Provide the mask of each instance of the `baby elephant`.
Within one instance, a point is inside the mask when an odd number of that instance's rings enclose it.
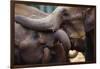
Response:
[[[43,62],[44,63],[49,60],[46,58],[49,58],[49,54],[50,52],[48,48],[45,48],[44,44],[43,46],[43,40],[42,42],[40,38],[39,40],[39,37],[37,33],[33,31],[29,30],[25,28],[19,24],[15,23],[15,64],[34,64],[42,62],[41,63]]]

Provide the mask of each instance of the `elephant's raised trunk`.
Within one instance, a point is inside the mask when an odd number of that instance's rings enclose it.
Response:
[[[59,8],[60,7],[56,8],[54,12],[46,17],[45,18],[37,19],[33,19],[28,17],[22,16],[19,15],[15,16],[15,20],[22,25],[30,29],[40,31],[53,31],[57,30],[60,26],[62,22],[62,17],[63,19],[62,15],[62,11],[65,9],[61,7]]]

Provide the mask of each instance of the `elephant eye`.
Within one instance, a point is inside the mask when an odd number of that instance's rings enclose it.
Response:
[[[33,39],[37,39],[39,37],[38,33],[34,32],[32,34]]]
[[[62,11],[62,15],[64,16],[68,16],[69,15],[67,11],[64,9]]]
[[[69,14],[67,13],[63,13],[64,16],[69,16]]]

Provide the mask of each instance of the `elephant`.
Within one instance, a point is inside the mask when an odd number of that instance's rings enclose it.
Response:
[[[17,22],[15,22],[15,45],[16,47],[14,48],[18,51],[16,52],[15,53],[16,58],[20,53],[20,59],[19,57],[15,59],[17,59],[20,61],[16,63],[18,64],[22,62],[25,64],[29,63],[30,64],[42,63],[44,64],[49,62],[53,62],[49,60],[50,58],[51,57],[52,60],[52,56],[49,55],[52,55],[52,53],[49,49],[48,47],[52,48],[51,47],[52,45],[55,39],[55,38],[54,39],[50,39],[54,36],[54,38],[56,36],[54,35],[59,36],[63,34],[59,34],[60,32],[64,33],[65,38],[67,38],[65,42],[63,42],[64,47],[65,46],[68,46],[68,51],[70,48],[70,42],[67,35],[66,35],[64,31],[60,30],[57,31],[56,34],[55,33],[51,33],[51,31],[49,34],[44,32],[43,33],[39,32],[37,35],[35,31],[34,33],[34,31],[24,27],[25,26],[21,25]],[[60,59],[55,61],[61,63],[65,63],[66,62],[65,57],[66,59],[65,52],[65,51],[61,45],[57,45],[60,46],[54,49],[58,49],[57,51],[52,50],[57,53],[58,53],[58,50],[62,49],[61,50],[63,55],[62,57],[56,57],[56,58]],[[61,41],[59,42],[62,42],[62,40],[63,39],[56,37],[56,39],[60,39],[59,40],[61,39]],[[46,37],[44,36],[50,36],[48,37],[44,38]],[[66,49],[67,51],[67,47],[65,47]],[[68,43],[67,41],[68,38]],[[42,38],[41,36],[42,34]],[[37,57],[39,58],[36,58]]]

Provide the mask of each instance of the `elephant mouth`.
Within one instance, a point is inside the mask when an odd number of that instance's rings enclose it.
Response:
[[[83,32],[74,32],[70,34],[68,34],[69,39],[71,44],[71,50],[75,50],[75,49],[79,51],[81,51],[81,48],[84,48],[84,44],[86,37],[84,30]],[[65,32],[68,33],[70,32]]]
[[[74,33],[73,33],[70,35],[69,36],[70,38],[75,39],[80,39],[84,40],[85,38],[85,32],[77,32],[79,33],[76,32]]]

